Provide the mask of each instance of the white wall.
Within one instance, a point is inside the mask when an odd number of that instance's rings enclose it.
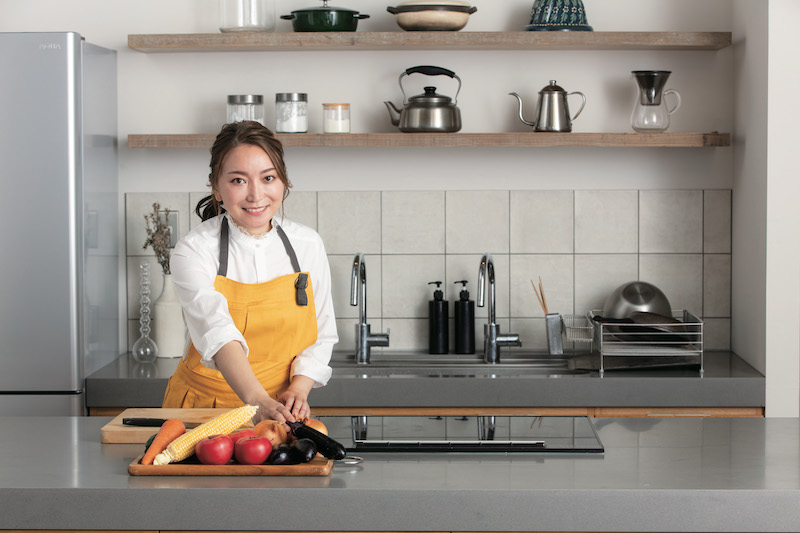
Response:
[[[769,12],[768,99],[767,199],[766,280],[766,346],[767,404],[770,409],[770,416],[798,416],[800,397],[800,368],[798,328],[800,321],[800,242],[797,231],[800,226],[800,211],[797,206],[800,189],[797,167],[797,132],[795,126],[800,116],[796,106],[790,105],[800,90],[800,77],[796,50],[786,37],[796,31],[792,21],[800,19],[800,3],[793,0],[771,0]]]
[[[78,31],[90,41],[119,51],[120,192],[197,191],[206,183],[207,153],[203,150],[129,150],[124,143],[129,133],[214,133],[224,119],[226,94],[261,93],[270,101],[274,92],[302,91],[310,94],[312,111],[327,99],[353,103],[353,131],[393,131],[382,101],[401,100],[396,78],[403,69],[418,64],[436,64],[454,70],[465,83],[458,100],[464,116],[464,131],[523,131],[510,91],[519,92],[533,106],[537,92],[553,78],[567,90],[587,93],[588,105],[573,127],[575,131],[630,131],[628,121],[637,89],[628,72],[642,67],[674,70],[669,85],[682,93],[683,107],[673,118],[672,131],[733,131],[734,148],[698,149],[484,148],[478,149],[296,149],[287,155],[291,176],[298,190],[609,189],[734,189],[735,219],[734,253],[743,252],[734,275],[734,331],[751,332],[734,338],[734,348],[762,371],[768,370],[768,413],[798,414],[797,263],[789,192],[794,192],[786,163],[791,155],[791,122],[780,112],[792,110],[796,84],[782,85],[786,70],[796,72],[792,45],[781,48],[781,40],[790,41],[793,32],[786,11],[799,9],[792,0],[702,0],[584,0],[590,22],[597,31],[747,31],[743,52],[734,47],[719,52],[481,51],[299,52],[266,52],[203,54],[143,54],[127,48],[127,34],[217,32],[217,0],[41,0],[0,2],[0,31]],[[467,30],[518,30],[527,23],[532,0],[474,0],[479,11],[471,17]],[[778,100],[770,109],[769,139],[786,140],[771,147],[766,165],[766,125],[739,121],[734,131],[734,111],[757,118],[762,105],[747,96],[763,94],[765,45],[761,40],[766,23],[759,10],[770,5],[770,24],[781,27],[769,37],[769,81],[770,101]],[[372,0],[339,0],[336,4],[372,15],[358,24],[361,31],[397,30],[383,3]],[[276,0],[278,15],[317,4],[316,0]],[[448,79],[435,79],[441,93],[454,94]],[[424,78],[417,85],[409,84],[409,93],[421,92]],[[318,114],[311,119],[311,130],[320,130]],[[290,31],[290,22],[279,20],[279,31]],[[777,288],[788,277],[792,278],[787,291]],[[762,243],[768,229],[771,234],[765,252]],[[268,121],[274,116],[268,105]]]

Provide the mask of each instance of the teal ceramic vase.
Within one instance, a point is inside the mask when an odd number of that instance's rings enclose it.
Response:
[[[528,31],[592,31],[593,29],[588,23],[582,0],[536,0],[532,6],[530,22],[524,29]]]

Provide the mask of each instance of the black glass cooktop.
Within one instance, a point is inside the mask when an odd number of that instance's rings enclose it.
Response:
[[[363,416],[322,416],[318,417],[328,428],[330,436],[342,443],[350,453],[379,452],[383,453],[404,452],[461,452],[470,453],[501,452],[529,452],[539,453],[550,452],[595,454],[605,452],[590,417],[480,415],[476,416]]]

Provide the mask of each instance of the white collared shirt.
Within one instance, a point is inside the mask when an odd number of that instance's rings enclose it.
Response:
[[[234,281],[250,284],[262,283],[294,272],[290,259],[274,226],[280,225],[288,237],[296,253],[301,270],[310,274],[317,320],[318,337],[315,343],[299,353],[292,364],[291,375],[304,375],[314,379],[316,387],[325,385],[332,373],[329,363],[333,347],[338,340],[331,294],[330,269],[323,242],[318,234],[311,228],[284,218],[274,217],[272,230],[263,235],[251,236],[229,220],[230,234],[226,277]],[[214,356],[222,346],[233,340],[239,341],[248,355],[249,347],[230,316],[226,298],[213,287],[219,266],[219,242],[221,217],[214,217],[196,227],[177,243],[171,255],[170,267],[191,339],[205,366],[215,369]]]

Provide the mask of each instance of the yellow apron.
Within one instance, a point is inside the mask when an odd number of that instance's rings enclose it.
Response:
[[[256,376],[272,398],[277,398],[289,386],[291,365],[296,355],[315,342],[317,337],[317,323],[312,289],[308,273],[301,272],[295,252],[280,225],[276,229],[292,262],[295,272],[263,283],[253,284],[240,283],[227,278],[229,228],[227,218],[223,218],[220,236],[220,265],[214,286],[227,300],[230,313],[237,328],[243,335],[249,348],[248,360]],[[233,408],[243,404],[219,371],[205,367],[197,350],[192,344],[169,381],[162,406],[172,408]]]

